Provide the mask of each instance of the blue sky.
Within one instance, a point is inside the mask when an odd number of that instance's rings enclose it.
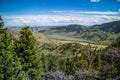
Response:
[[[46,25],[58,25],[75,24],[92,25],[96,24],[100,24],[106,22],[114,21],[116,20],[120,20],[120,0],[0,0],[0,16],[1,14],[3,18],[5,23],[5,26],[17,26],[24,25],[39,26]]]

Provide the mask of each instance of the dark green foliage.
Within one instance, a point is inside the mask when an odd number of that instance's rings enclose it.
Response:
[[[106,50],[98,49],[100,50],[94,49],[89,45],[85,46],[84,46],[77,43],[68,43],[61,45],[53,48],[53,44],[50,48],[50,45],[46,45],[45,47],[45,44],[41,45],[40,49],[42,54],[41,59],[43,60],[41,60],[43,64],[43,70],[45,73],[49,73],[45,75],[48,76],[48,74],[50,74],[52,75],[53,72],[59,71],[68,76],[71,75],[77,75],[73,77],[75,80],[82,79],[100,80],[109,79],[119,79],[120,70],[119,66],[120,54],[120,50],[115,48],[113,49],[108,47],[108,50],[106,47]],[[49,46],[49,50],[48,48],[47,46]],[[50,78],[46,79],[49,80],[49,79]]]
[[[15,56],[15,54],[13,46],[11,43],[12,43],[12,40],[10,36],[7,32],[7,29],[5,29],[4,30],[3,25],[4,24],[1,17],[0,15],[0,80],[7,80],[14,79],[16,75],[15,76],[15,72],[14,74],[16,68],[15,68],[17,64],[16,63],[14,58]]]
[[[12,39],[10,35],[8,33],[7,29],[3,29],[3,31],[1,32],[3,32],[0,37],[0,80],[15,80],[20,78],[23,79],[23,76],[20,76],[21,72],[20,73],[21,67],[20,63],[18,59],[18,58],[15,53],[13,44],[12,43]]]
[[[120,49],[114,47],[110,47],[106,49],[108,50],[104,52],[102,52],[101,57],[102,61],[101,65],[102,63],[101,70],[100,74],[102,78],[109,79],[115,79],[119,80],[120,79],[119,75],[120,77],[120,64],[119,66],[120,58]]]
[[[99,29],[107,32],[120,33],[120,21],[113,21],[115,22],[105,23],[101,25],[100,25]]]
[[[112,47],[116,47],[120,48],[120,37],[118,37],[111,45]]]
[[[53,51],[49,51],[47,48],[46,50],[44,46],[41,46],[43,52],[41,52],[42,54],[41,58],[43,63],[43,68],[45,72],[58,71],[56,70],[64,72],[66,75],[70,75],[75,73],[80,67],[86,69],[87,71],[89,67],[89,70],[92,66],[94,60],[96,56],[94,56],[94,52],[95,51],[91,50],[90,46],[88,46],[86,47],[76,43],[67,43],[69,44],[64,44],[60,46],[57,46],[56,49],[55,47]],[[42,48],[44,47],[44,49]],[[87,54],[84,54],[85,53]],[[87,55],[88,54],[90,55]]]
[[[4,29],[3,30],[4,23],[0,15],[0,38],[2,33],[3,33]]]
[[[30,27],[24,27],[20,32],[21,35],[19,40],[13,41],[11,37],[8,32],[8,29],[4,28],[3,27],[3,23],[1,17],[0,18],[0,23],[1,21],[0,26],[0,80],[31,80],[35,79],[36,80],[40,80],[41,76],[41,68],[40,55],[38,55],[36,44],[36,40],[35,40],[33,35],[32,34],[32,33],[29,28]]]
[[[0,28],[3,28],[4,24],[4,21],[3,23],[2,19],[0,15]]]
[[[22,70],[26,72],[25,73],[28,75],[29,79],[33,79],[31,80],[36,79],[38,79],[36,80],[40,79],[41,75],[41,69],[40,54],[39,56],[37,51],[36,44],[36,40],[35,40],[33,35],[32,34],[32,33],[29,28],[30,27],[25,26],[27,27],[22,28],[22,30],[20,32],[21,35],[19,40],[15,42],[15,50],[17,54],[17,55],[20,59],[21,64],[22,66]]]

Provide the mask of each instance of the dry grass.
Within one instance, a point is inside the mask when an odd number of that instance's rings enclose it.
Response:
[[[91,43],[84,41],[76,41],[78,42],[66,40],[52,39],[42,37],[42,34],[34,34],[35,37],[38,42],[50,44],[60,45],[68,43],[78,43],[82,45],[86,45],[85,46],[89,44],[93,47],[97,47],[97,49],[108,47],[105,45],[100,45]]]

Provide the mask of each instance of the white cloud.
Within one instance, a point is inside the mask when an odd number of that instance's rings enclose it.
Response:
[[[118,14],[118,12],[110,12],[112,11],[103,12],[94,11],[90,12],[80,12],[84,14],[89,14],[94,15],[92,14],[97,15],[111,15]]]
[[[120,14],[118,12],[106,11],[107,12],[94,11],[83,11],[85,12],[81,11],[73,11],[75,10],[67,11],[58,10],[54,11],[51,12],[55,13],[62,13],[63,15],[63,13],[68,15],[71,14],[79,14],[86,15],[84,14],[91,15],[115,15]]]
[[[90,25],[99,24],[113,21],[120,20],[120,15],[119,17],[120,13],[118,12],[109,12],[111,11],[106,12],[90,11],[83,12],[77,11],[59,11],[57,12],[55,11],[56,14],[40,15],[13,15],[3,16],[4,22],[5,22],[5,26],[14,26],[23,25],[21,26],[25,25],[36,26],[49,25],[47,26],[51,25],[49,26],[54,25],[60,25],[75,24]],[[60,13],[62,14],[57,14]]]
[[[92,2],[100,2],[100,0],[89,0]]]

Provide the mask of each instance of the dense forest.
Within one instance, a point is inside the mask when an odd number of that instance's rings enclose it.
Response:
[[[77,43],[67,43],[59,45],[54,44],[42,43],[37,40],[33,34],[33,33],[29,26],[24,27],[19,31],[19,35],[17,35],[17,38],[12,35],[16,34],[10,33],[10,31],[6,28],[4,28],[4,23],[1,17],[0,18],[0,80],[119,80],[120,78],[120,63],[119,65],[120,59],[120,37],[118,37],[109,45],[105,48],[102,48],[92,47],[91,44],[86,45],[82,45]],[[100,28],[104,30],[102,27]],[[80,33],[79,30],[78,33]]]

